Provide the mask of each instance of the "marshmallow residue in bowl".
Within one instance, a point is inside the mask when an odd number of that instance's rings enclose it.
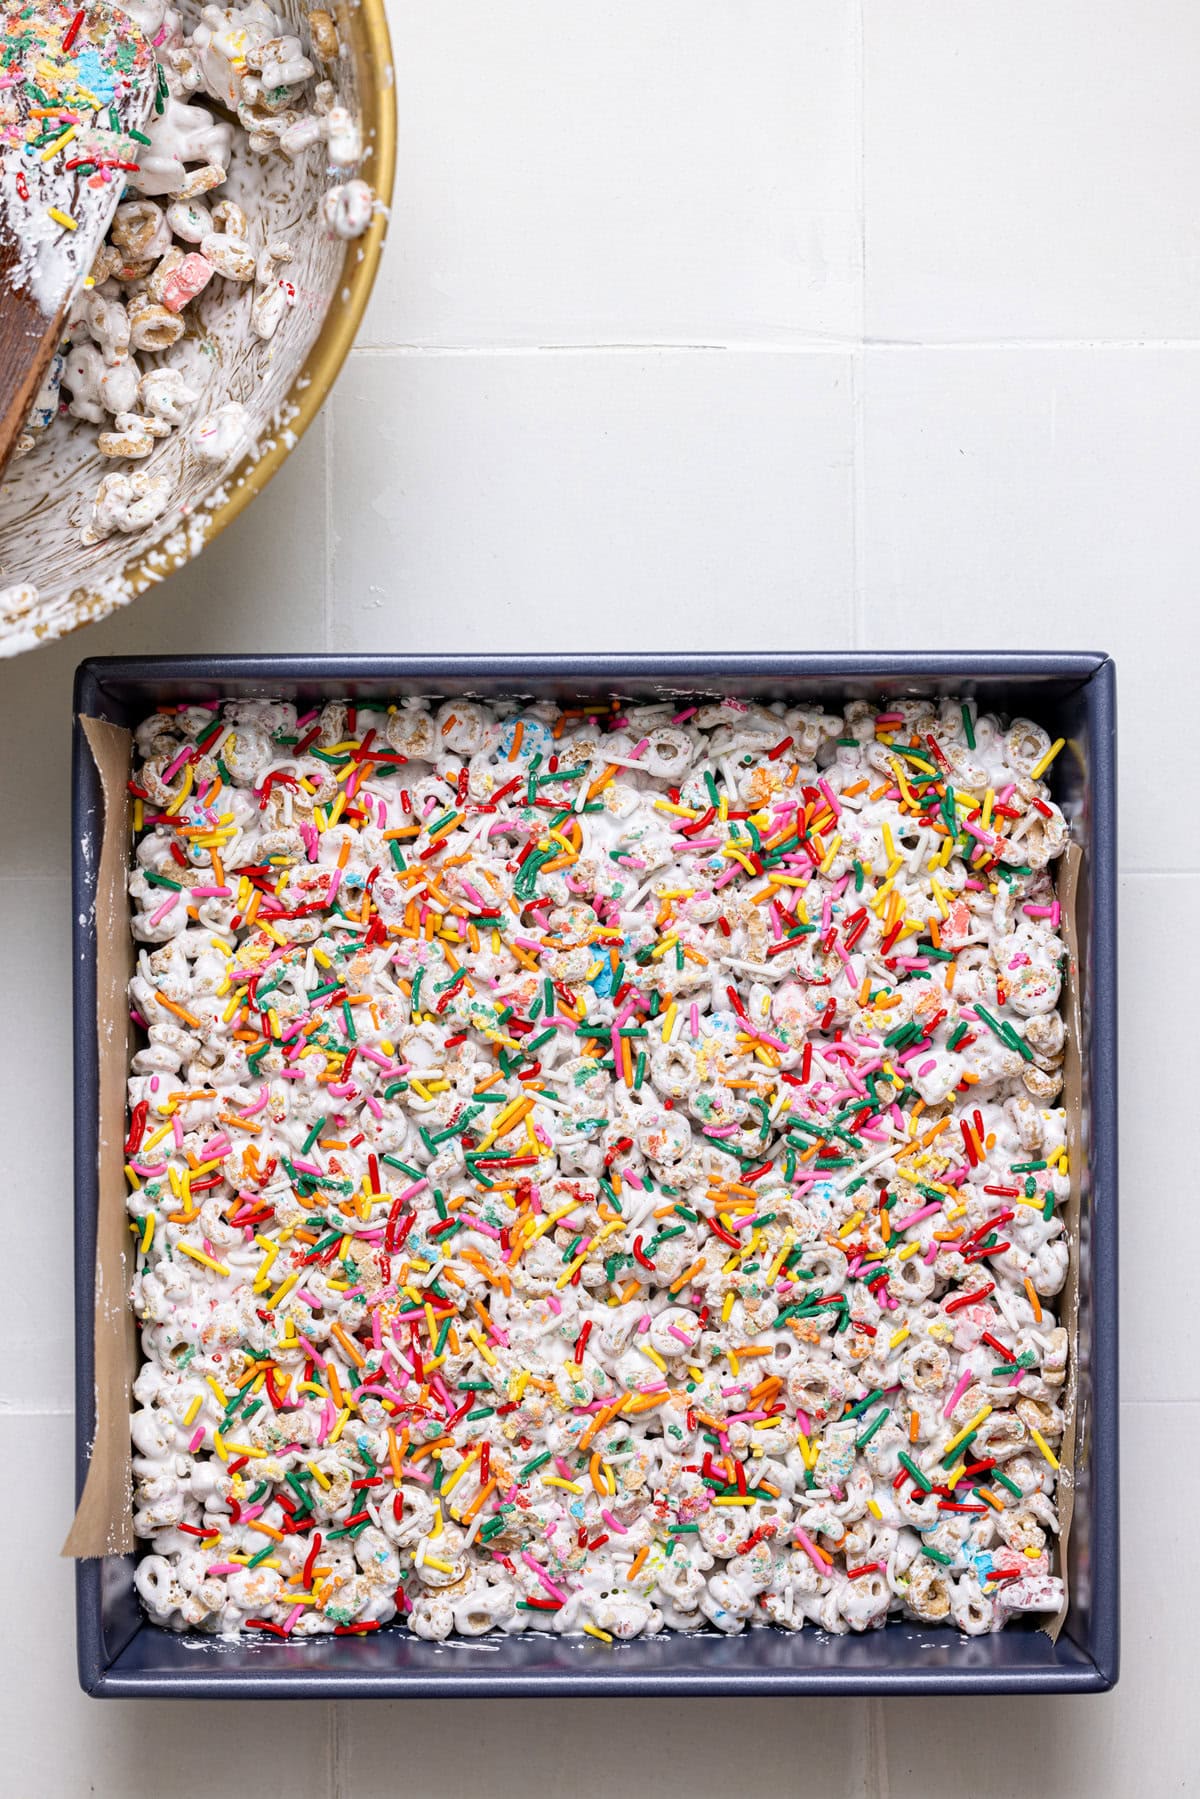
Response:
[[[365,248],[356,242],[383,213],[383,202],[366,180],[376,148],[360,88],[379,79],[361,48],[367,12],[267,8],[262,2],[182,13],[162,0],[131,0],[126,9],[155,48],[161,74],[157,104],[103,249],[69,313],[67,331],[0,491],[0,654],[23,648],[112,609],[196,553],[231,500],[239,463],[289,449],[304,410],[305,364],[331,303],[344,304]],[[390,181],[390,127],[383,176]]]

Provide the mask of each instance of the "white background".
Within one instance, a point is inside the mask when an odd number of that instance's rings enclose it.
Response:
[[[193,567],[103,626],[0,668],[0,945],[4,946],[5,1304],[0,1310],[0,1496],[18,1524],[5,1530],[0,1730],[7,1793],[194,1796],[236,1789],[313,1796],[605,1793],[866,1796],[1164,1795],[1196,1788],[1194,1512],[1200,1495],[1200,1356],[1191,1143],[1194,934],[1200,905],[1194,721],[1200,424],[1200,14],[1190,0],[391,0],[401,148],[392,239],[362,339],[321,418],[263,498]],[[296,1706],[95,1704],[75,1689],[71,1571],[58,1559],[71,1493],[69,741],[71,671],[84,654],[177,650],[1104,648],[1116,656],[1121,697],[1124,1673],[1115,1695],[1058,1701],[682,1702]]]

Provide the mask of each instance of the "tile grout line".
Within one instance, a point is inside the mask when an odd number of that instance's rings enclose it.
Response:
[[[865,361],[863,349],[867,319],[867,242],[865,153],[865,0],[859,0],[854,15],[854,54],[857,62],[855,194],[858,228],[858,342],[850,348],[851,454],[851,587],[850,604],[851,646],[860,651],[865,644],[864,548],[865,544]]]
[[[322,621],[323,648],[327,654],[332,650],[332,594],[334,559],[334,525],[333,400],[327,400],[323,418],[324,478],[324,519],[325,531]]]
[[[874,1697],[866,1701],[867,1712],[865,1738],[866,1765],[864,1770],[867,1786],[872,1799],[890,1799],[890,1780],[887,1741],[887,1708],[882,1698]]]
[[[342,1765],[341,1703],[336,1700],[331,1700],[328,1707],[328,1745],[329,1759],[328,1766],[330,1799],[342,1799],[344,1789],[342,1779]]]
[[[858,0],[854,21],[855,54],[857,61],[857,152],[856,177],[859,235],[859,342],[851,351],[852,452],[852,646],[859,651],[867,646],[865,573],[866,515],[866,336],[868,321],[868,270],[866,72],[866,0]],[[887,1709],[879,1699],[868,1699],[866,1709],[864,1788],[875,1799],[889,1799],[889,1760],[887,1742]]]
[[[862,332],[824,337],[780,339],[657,340],[635,339],[599,342],[584,339],[555,343],[519,343],[475,342],[358,344],[353,351],[354,358],[504,358],[554,356],[614,356],[718,354],[737,355],[834,355],[867,348],[908,354],[1007,351],[1086,351],[1096,353],[1108,351],[1200,351],[1200,338],[1161,339],[1087,338],[1013,338],[1003,337],[957,340],[876,338]],[[865,221],[861,239],[865,250]]]

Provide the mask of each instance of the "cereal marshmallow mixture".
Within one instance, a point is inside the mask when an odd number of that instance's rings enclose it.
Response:
[[[1068,1273],[1060,915],[1050,870],[1069,833],[1044,777],[1061,744],[1024,718],[1007,725],[955,700],[848,704],[842,713],[744,702],[609,704],[581,711],[458,700],[312,709],[262,700],[161,710],[136,731],[133,1009],[141,1044],[133,1058],[127,1156],[143,1361],[133,1425],[139,1594],[159,1624],[225,1634],[369,1632],[398,1617],[421,1637],[536,1629],[618,1640],[667,1628],[866,1630],[898,1615],[982,1634],[1061,1602],[1052,1556],[1068,1337],[1053,1308]]]
[[[187,334],[201,332],[193,307],[201,295],[226,289],[242,293],[249,335],[265,343],[273,338],[297,293],[286,272],[296,253],[291,243],[267,238],[258,219],[223,189],[237,156],[248,152],[251,179],[241,185],[246,201],[278,161],[300,168],[316,146],[338,181],[323,196],[322,227],[347,240],[362,234],[374,214],[374,195],[364,180],[347,177],[362,154],[360,125],[318,71],[333,68],[341,50],[331,14],[320,7],[307,13],[307,47],[262,0],[225,7],[203,5],[186,20],[167,0],[121,0],[157,58],[154,105],[145,132],[119,136],[108,127],[112,75],[99,82],[95,52],[77,58],[69,39],[38,62],[41,134],[25,142],[11,89],[35,29],[13,16],[0,44],[0,174],[22,186],[43,161],[94,186],[122,181],[134,197],[121,200],[101,250],[66,318],[65,335],[15,448],[26,455],[62,412],[96,427],[96,450],[113,468],[100,482],[83,533],[85,543],[143,528],[164,512],[172,497],[170,479],[142,466],[159,441],[191,421],[190,453],[216,463],[250,447],[250,417],[239,403],[230,400],[202,418],[191,420],[199,396],[171,355]],[[36,287],[38,263],[59,254],[41,215],[18,277]],[[69,251],[74,221],[59,212],[53,229]]]

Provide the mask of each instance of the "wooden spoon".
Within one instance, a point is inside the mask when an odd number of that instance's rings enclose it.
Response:
[[[0,0],[0,472],[7,462],[61,338],[67,310],[87,278],[145,138],[144,128],[159,90],[159,74],[153,50],[130,17],[104,0],[9,0]]]

